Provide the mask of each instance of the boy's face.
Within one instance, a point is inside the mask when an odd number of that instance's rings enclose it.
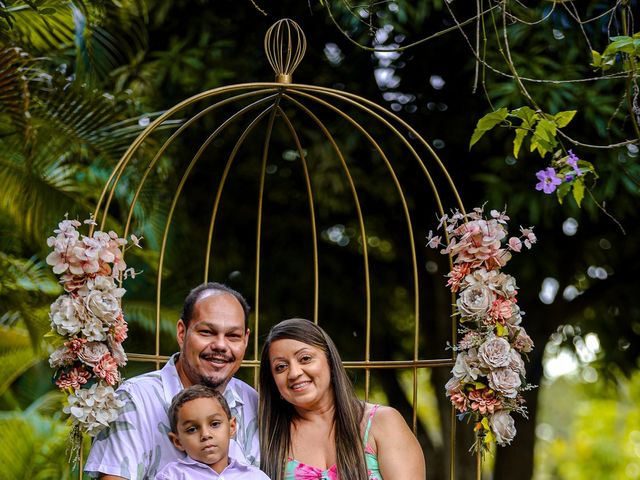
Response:
[[[208,465],[219,474],[228,465],[228,452],[230,438],[235,434],[236,428],[235,418],[229,420],[218,400],[214,398],[197,398],[182,405],[178,412],[177,434],[170,431],[169,435],[176,448],[185,452],[193,459]]]

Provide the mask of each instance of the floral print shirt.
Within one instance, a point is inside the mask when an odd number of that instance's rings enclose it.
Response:
[[[97,477],[99,473],[108,474],[136,480],[153,479],[157,472],[168,463],[185,458],[185,454],[175,448],[168,437],[169,427],[168,410],[173,397],[183,389],[175,365],[178,356],[176,353],[161,370],[134,377],[123,383],[118,390],[119,398],[126,403],[120,411],[118,418],[94,438],[85,469],[89,477]],[[223,395],[228,401],[232,415],[236,416],[237,428],[235,439],[231,441],[229,452],[237,461],[259,466],[259,445],[257,419],[257,392],[249,385],[232,377]]]

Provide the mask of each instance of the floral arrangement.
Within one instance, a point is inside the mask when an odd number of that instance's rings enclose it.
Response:
[[[124,366],[128,360],[121,343],[127,338],[127,324],[122,313],[121,300],[126,290],[118,286],[116,279],[135,275],[135,271],[127,268],[123,258],[124,245],[128,242],[112,231],[108,232],[95,231],[91,237],[81,235],[76,228],[82,225],[79,221],[64,219],[53,232],[57,234],[46,239],[48,246],[54,249],[45,259],[59,277],[65,292],[50,306],[50,318],[52,331],[48,336],[55,338],[54,343],[57,347],[49,357],[50,366],[55,370],[54,376],[55,384],[68,395],[64,413],[69,414],[72,425],[71,438],[71,455],[76,461],[83,432],[94,436],[117,417],[118,409],[124,405],[117,397],[114,388],[122,381],[118,368]],[[139,246],[139,239],[131,235],[133,245]],[[85,224],[97,225],[91,217]]]
[[[521,392],[534,387],[526,383],[523,356],[532,350],[533,342],[521,325],[523,314],[517,303],[517,285],[513,277],[500,271],[510,259],[513,252],[520,252],[524,244],[528,250],[537,240],[531,228],[520,228],[521,237],[508,237],[506,223],[509,219],[505,212],[491,211],[489,220],[483,217],[483,208],[477,208],[465,215],[457,211],[441,218],[438,228],[445,228],[450,242],[440,252],[452,256],[453,268],[448,274],[447,286],[456,294],[455,314],[460,316],[460,340],[453,348],[457,355],[451,378],[445,386],[447,395],[458,412],[459,419],[467,419],[475,423],[476,440],[471,450],[484,452],[495,440],[501,447],[510,444],[516,433],[512,412],[527,416]],[[442,246],[441,237],[429,232],[428,247],[435,248]]]

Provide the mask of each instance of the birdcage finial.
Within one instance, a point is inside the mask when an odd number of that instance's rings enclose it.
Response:
[[[276,75],[276,82],[283,83],[292,83],[292,74],[301,61],[306,51],[306,38],[301,28],[297,23],[290,19],[281,19],[271,26],[265,35],[264,45],[266,55]]]

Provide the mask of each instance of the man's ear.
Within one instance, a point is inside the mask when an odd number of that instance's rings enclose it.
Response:
[[[183,345],[186,332],[187,328],[183,320],[179,319],[177,323],[177,328],[176,337],[180,350],[182,350]]]
[[[168,436],[175,447],[179,450],[183,452],[186,450],[182,447],[182,446],[178,437],[174,432],[169,432]]]
[[[237,425],[236,418],[234,417],[232,417],[229,422],[230,428],[230,437],[234,437],[237,430]]]

